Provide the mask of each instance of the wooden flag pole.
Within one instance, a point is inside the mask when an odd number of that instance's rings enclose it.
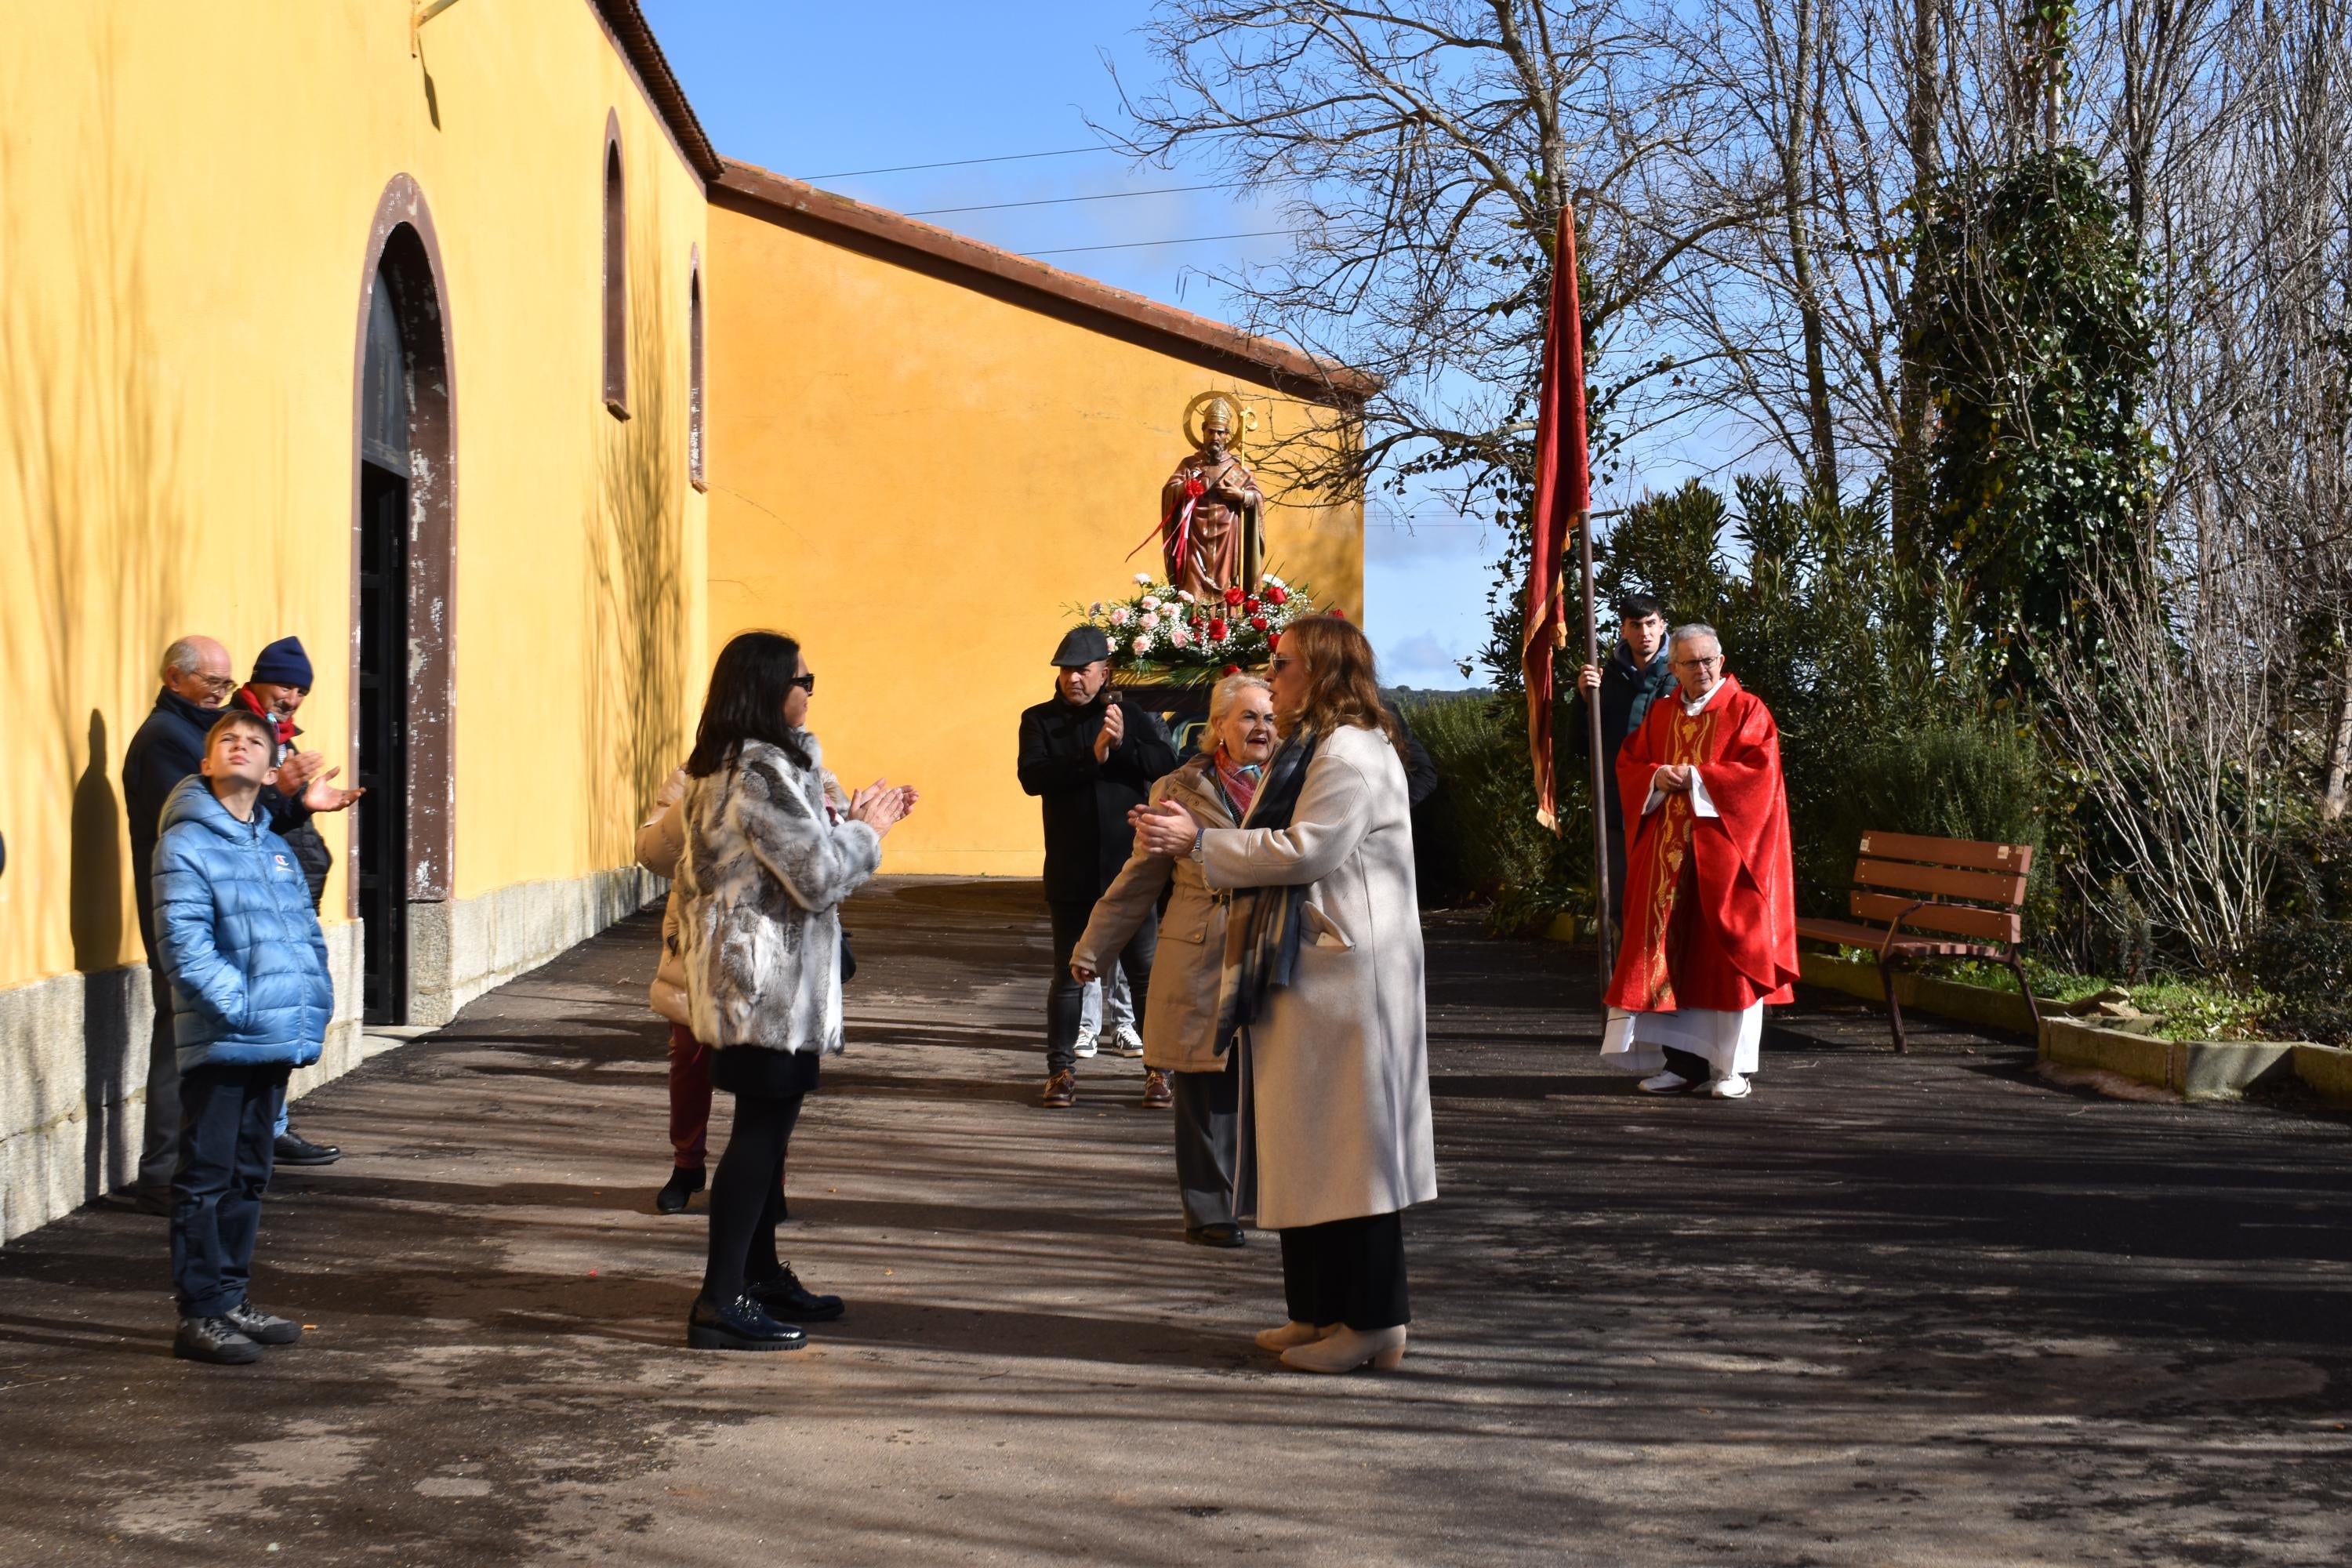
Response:
[[[1600,692],[1596,689],[1587,694],[1590,752],[1592,773],[1591,797],[1601,986],[1605,997],[1614,969],[1613,935],[1610,917],[1612,886],[1608,853],[1608,797],[1605,786],[1607,771],[1613,763],[1603,746]],[[1600,666],[1598,626],[1591,510],[1577,513],[1584,604],[1585,664]]]

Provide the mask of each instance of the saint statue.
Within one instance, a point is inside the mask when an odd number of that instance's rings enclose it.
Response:
[[[1229,587],[1255,593],[1264,569],[1263,497],[1252,475],[1229,448],[1240,418],[1234,402],[1220,395],[1205,395],[1187,413],[1186,434],[1197,449],[1180,463],[1161,490],[1160,539],[1168,582],[1204,603],[1221,597]],[[1197,413],[1198,435],[1192,427]]]

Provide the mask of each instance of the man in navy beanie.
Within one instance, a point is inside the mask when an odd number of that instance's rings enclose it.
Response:
[[[294,740],[302,732],[292,718],[310,691],[314,668],[298,637],[289,636],[267,646],[256,658],[248,682],[237,691],[229,706],[252,712],[271,724],[275,742],[271,765],[280,770],[299,752]],[[326,877],[334,858],[312,816],[294,810],[295,803],[271,784],[261,790],[262,808],[275,821],[292,823],[278,829],[301,870],[314,912],[320,909]],[[309,1141],[291,1127],[286,1101],[280,1100],[276,1120],[274,1165],[328,1165],[341,1157],[340,1147]],[[300,777],[316,777],[324,785],[339,770],[317,771],[315,764]],[[359,791],[335,791],[345,805],[356,798]]]

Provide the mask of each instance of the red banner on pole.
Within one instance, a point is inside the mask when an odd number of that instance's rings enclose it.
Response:
[[[1552,735],[1554,650],[1567,643],[1565,548],[1571,530],[1587,526],[1590,485],[1585,385],[1572,211],[1564,205],[1559,216],[1547,323],[1536,440],[1536,477],[1523,663],[1538,818],[1545,827],[1558,832]]]

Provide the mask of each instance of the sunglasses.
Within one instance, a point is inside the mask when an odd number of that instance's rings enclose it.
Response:
[[[816,679],[814,673],[811,671],[792,678],[788,682],[788,686],[797,686],[805,693],[813,696]]]

